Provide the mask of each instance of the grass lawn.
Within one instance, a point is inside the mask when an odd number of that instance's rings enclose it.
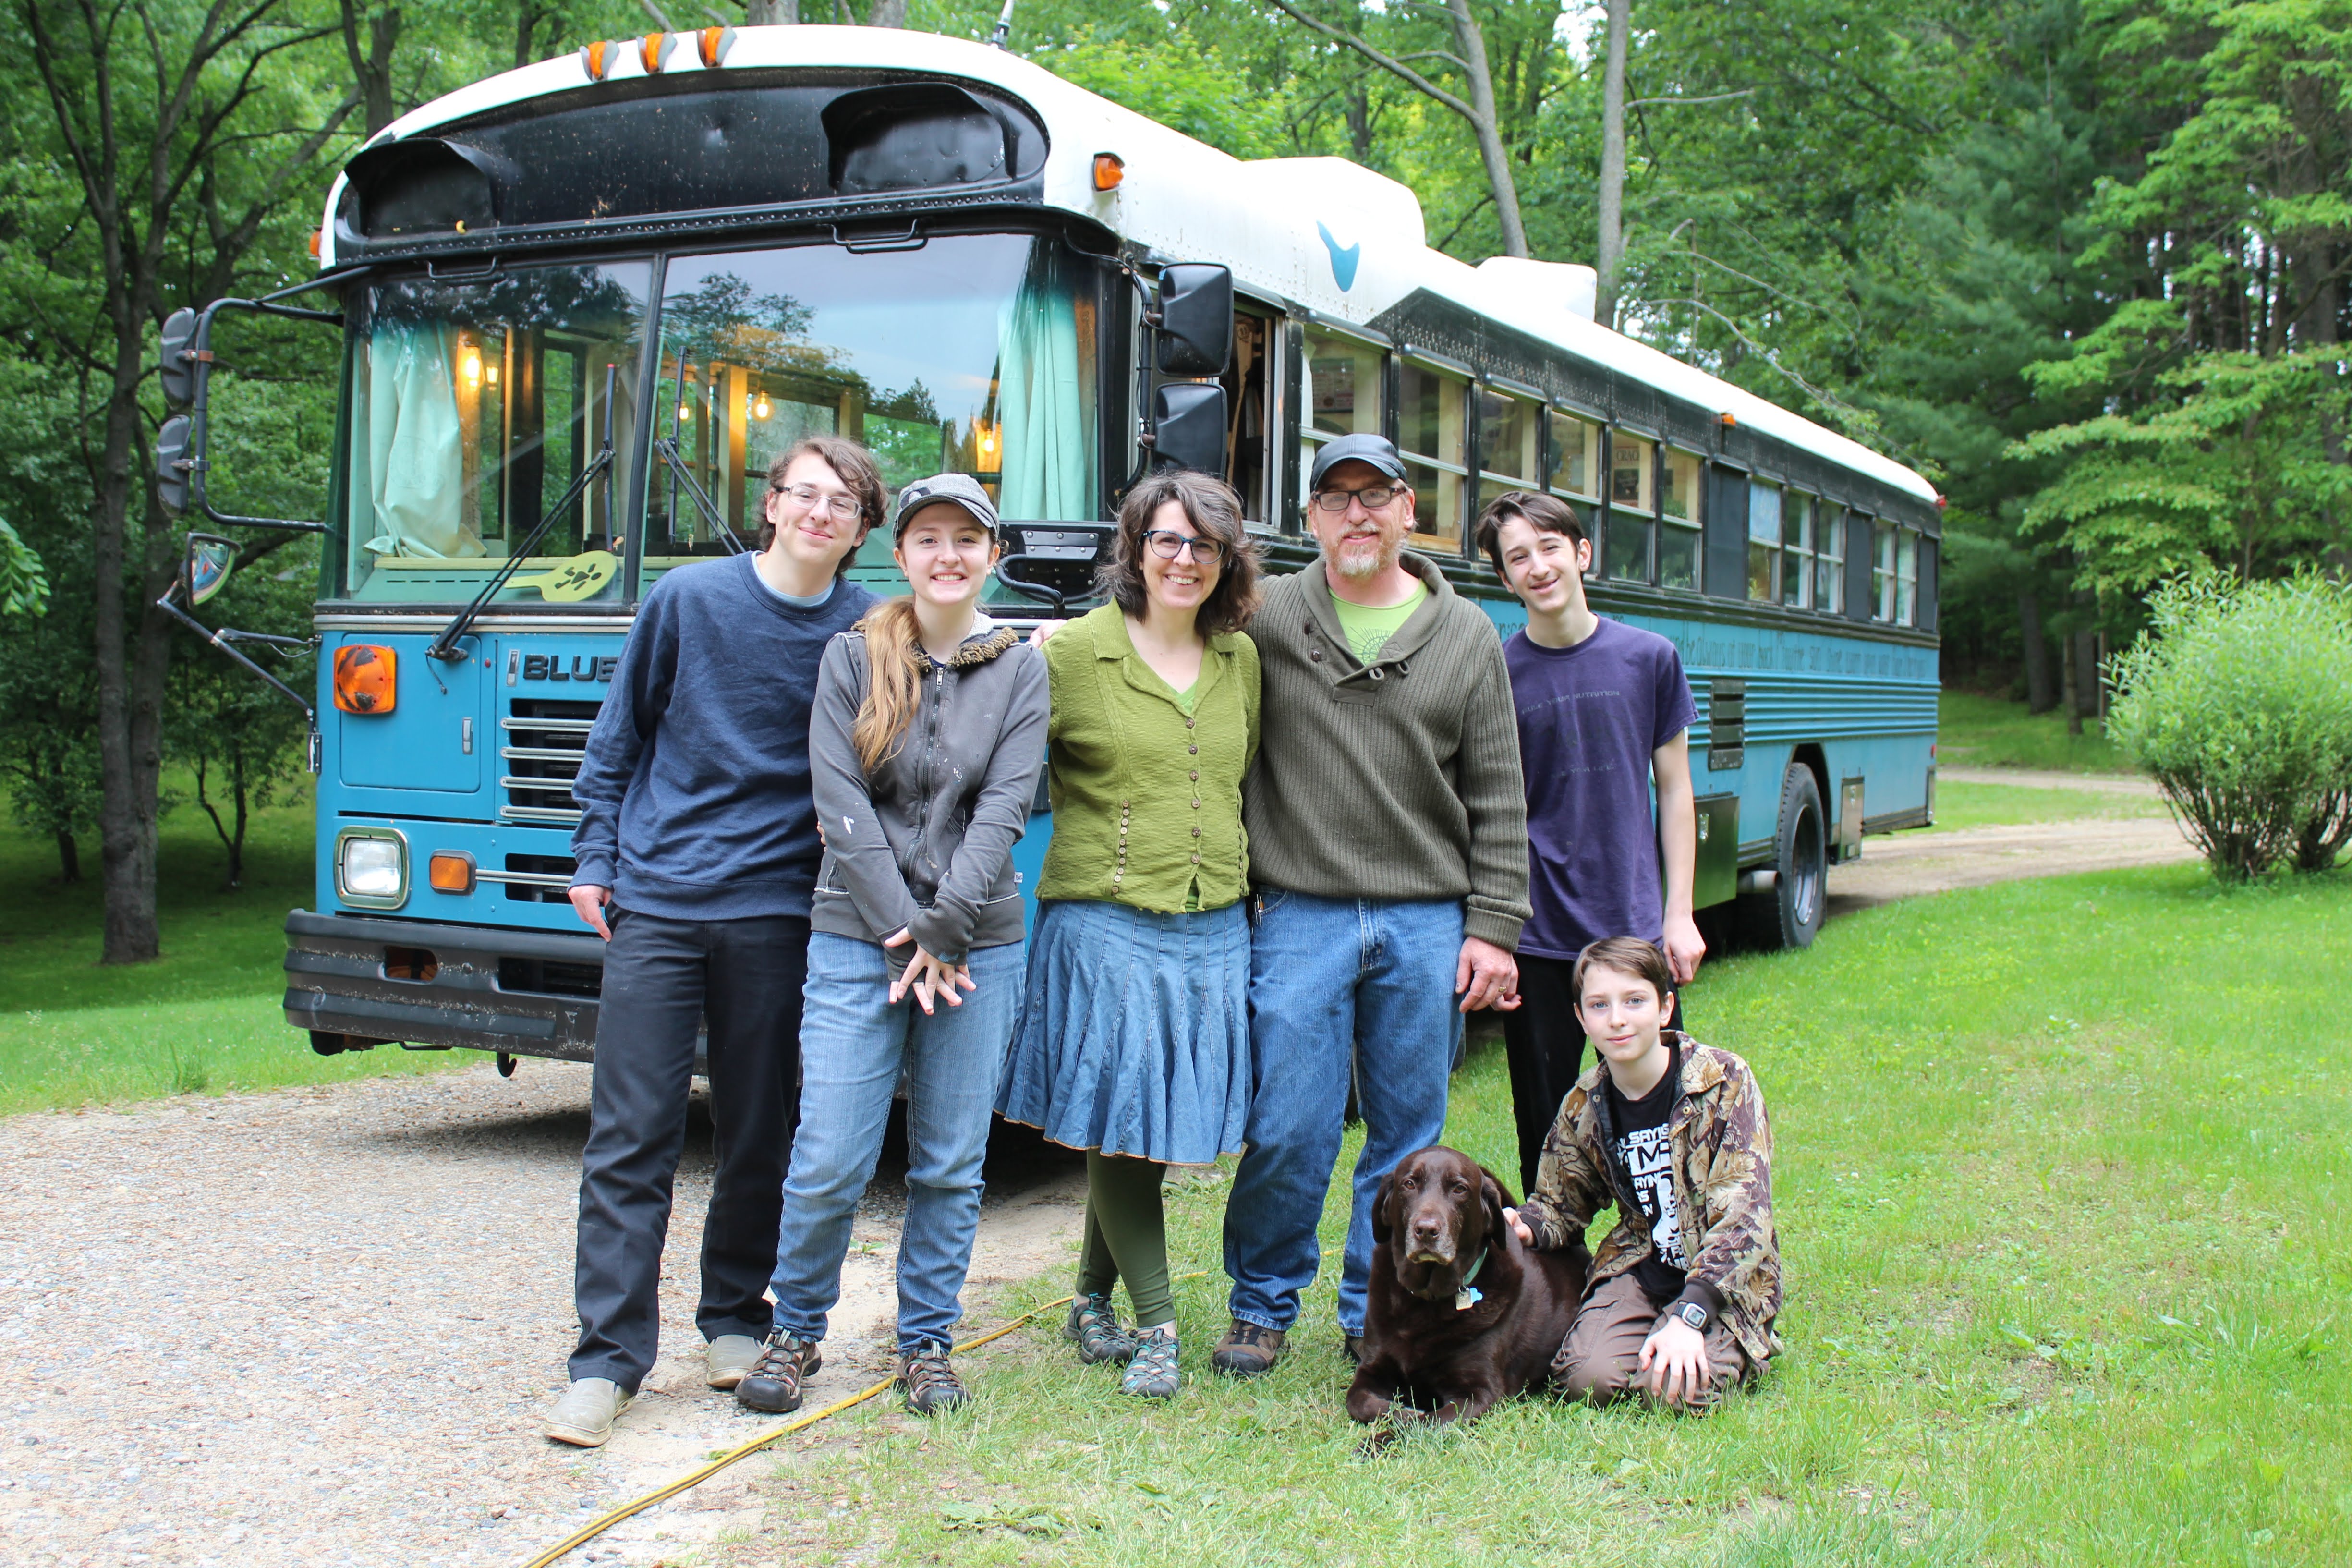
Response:
[[[2340,1217],[2352,1183],[2352,1036],[2339,1002],[2352,972],[2352,877],[2222,890],[2195,866],[2021,882],[1898,903],[1839,920],[1810,952],[1715,963],[1688,998],[1696,1032],[1755,1064],[1773,1110],[1790,1352],[1759,1391],[1708,1421],[1524,1401],[1465,1431],[1414,1438],[1378,1459],[1357,1456],[1327,1276],[1309,1299],[1293,1357],[1263,1382],[1236,1385],[1204,1370],[1223,1319],[1217,1240],[1223,1172],[1171,1194],[1180,1285],[1188,1385],[1165,1407],[1123,1399],[1109,1369],[1081,1369],[1058,1339],[1058,1314],[971,1358],[981,1400],[971,1413],[920,1424],[877,1400],[754,1462],[772,1513],[761,1540],[711,1548],[712,1562],[877,1562],[1304,1564],[1716,1563],[1745,1568],[1916,1564],[2337,1564],[2352,1560],[2352,1321],[2342,1304],[2352,1265]],[[1457,1078],[1448,1139],[1504,1172],[1514,1168],[1503,1058],[1487,1047]],[[1059,1272],[1020,1293],[1032,1305],[1068,1289]],[[1345,1213],[1334,1206],[1325,1223],[1326,1258],[1335,1256]]]
[[[245,885],[234,893],[224,889],[225,857],[209,822],[191,799],[165,816],[161,831],[159,899],[164,954],[152,964],[100,966],[101,903],[98,844],[83,844],[84,881],[61,886],[54,847],[11,826],[0,831],[0,1114],[190,1092],[226,1092],[436,1068],[452,1062],[452,1055],[386,1049],[321,1059],[282,1018],[284,921],[289,909],[311,905],[311,811],[306,789],[301,801],[261,813],[248,832]],[[170,785],[192,797],[184,780]]]
[[[2100,790],[1963,783],[1939,779],[1937,784],[1933,832],[1996,826],[2094,818],[2109,819],[2163,817],[2168,814],[2162,799]]]
[[[1945,766],[2018,768],[2095,773],[2123,773],[2132,771],[2094,721],[2085,721],[2085,733],[2069,737],[2060,713],[2030,714],[2024,703],[1963,691],[1945,690],[1938,700],[1938,762]]]

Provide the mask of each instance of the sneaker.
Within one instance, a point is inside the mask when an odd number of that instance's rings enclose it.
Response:
[[[802,1341],[782,1328],[773,1331],[754,1363],[737,1383],[734,1392],[737,1401],[744,1406],[773,1414],[787,1414],[801,1407],[804,1381],[823,1368],[822,1353],[814,1342]]]
[[[1065,1337],[1076,1344],[1081,1361],[1086,1363],[1127,1363],[1137,1353],[1136,1337],[1120,1325],[1108,1296],[1082,1294],[1074,1298],[1065,1327]]]
[[[738,1386],[757,1363],[762,1348],[760,1341],[745,1335],[723,1335],[709,1342],[706,1349],[707,1383],[709,1387],[719,1390],[730,1390]]]
[[[600,1447],[609,1439],[614,1421],[634,1399],[611,1380],[601,1378],[575,1379],[551,1413],[543,1431],[549,1439],[583,1447]]]
[[[1363,1359],[1364,1335],[1357,1334],[1349,1334],[1342,1331],[1343,1353],[1351,1365],[1360,1366]]]
[[[1270,1329],[1234,1319],[1212,1354],[1212,1369],[1234,1377],[1254,1377],[1270,1371],[1282,1356],[1286,1336],[1284,1331]]]
[[[1135,1337],[1132,1357],[1122,1378],[1121,1393],[1150,1398],[1166,1399],[1174,1397],[1181,1384],[1178,1337],[1172,1326],[1164,1326],[1139,1333]]]
[[[950,1363],[950,1346],[940,1342],[922,1342],[901,1353],[897,1384],[905,1390],[905,1406],[912,1415],[928,1415],[961,1407],[971,1402],[971,1394]]]

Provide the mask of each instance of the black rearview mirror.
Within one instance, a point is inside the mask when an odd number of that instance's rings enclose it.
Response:
[[[194,401],[196,363],[187,355],[193,346],[198,325],[197,312],[192,308],[182,308],[168,318],[161,332],[159,379],[163,396],[173,405],[184,405]]]
[[[1213,383],[1190,382],[1161,384],[1153,398],[1153,450],[1158,466],[1181,468],[1222,477],[1226,464],[1227,405],[1224,388]]]
[[[225,588],[234,568],[238,548],[235,542],[221,536],[193,532],[188,536],[184,577],[187,600],[192,608],[206,602]]]
[[[189,501],[191,470],[187,464],[193,425],[190,416],[178,414],[166,420],[158,431],[152,446],[158,499],[166,511],[175,516],[184,510]]]
[[[1162,374],[1187,376],[1215,376],[1223,374],[1231,360],[1233,346],[1234,285],[1230,268],[1217,264],[1181,263],[1166,266],[1160,275],[1155,319],[1156,363]]]

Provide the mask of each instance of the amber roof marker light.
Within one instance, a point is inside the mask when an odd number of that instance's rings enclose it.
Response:
[[[706,68],[717,68],[721,66],[735,39],[735,28],[721,26],[704,28],[697,35],[698,58]]]
[[[1092,162],[1092,186],[1097,193],[1114,191],[1121,184],[1124,174],[1124,161],[1118,153],[1107,151],[1095,153]]]

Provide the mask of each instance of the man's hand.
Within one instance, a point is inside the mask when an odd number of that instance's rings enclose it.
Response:
[[[1514,955],[1477,937],[1465,938],[1457,965],[1455,992],[1464,996],[1459,1010],[1464,1013],[1492,1007],[1499,1011],[1513,1011],[1519,1004],[1517,994],[1518,971]]]
[[[1532,1231],[1518,1216],[1518,1210],[1515,1207],[1506,1207],[1501,1211],[1505,1221],[1523,1244],[1531,1246],[1533,1241]]]
[[[569,888],[569,899],[580,919],[593,929],[608,943],[613,934],[603,911],[611,900],[611,889],[605,887],[583,884]]]
[[[1706,944],[1689,913],[1669,913],[1664,918],[1662,943],[1674,980],[1678,986],[1689,983],[1695,976],[1706,952]]]
[[[889,989],[888,1001],[895,1005],[911,991],[928,1016],[934,1013],[933,1000],[942,1000],[951,1006],[961,1006],[961,1001],[957,986],[969,993],[977,990],[967,965],[950,964],[917,945],[906,970]],[[903,928],[883,944],[893,948],[911,940],[910,929]]]
[[[1644,1342],[1637,1364],[1637,1373],[1648,1373],[1651,1394],[1666,1404],[1688,1405],[1708,1384],[1710,1370],[1703,1334],[1677,1318],[1671,1318]]]

